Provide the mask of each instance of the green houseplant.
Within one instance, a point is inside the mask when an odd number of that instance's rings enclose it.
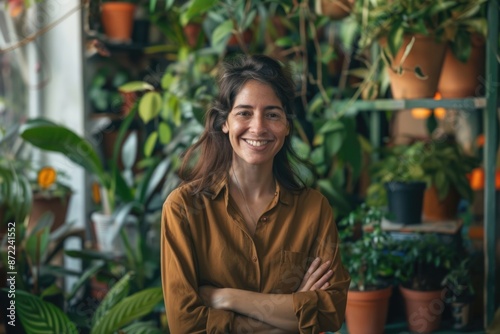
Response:
[[[471,0],[447,1],[441,0],[437,1],[427,0],[422,1],[402,0],[379,0],[373,1],[357,0],[353,9],[354,15],[360,27],[360,46],[363,50],[377,42],[381,47],[379,57],[372,62],[378,67],[381,61],[386,64],[391,82],[391,90],[394,98],[432,98],[436,93],[446,50],[446,41],[451,38],[454,22],[458,18],[466,18],[478,3]],[[428,54],[428,50],[433,50],[432,54]]]
[[[445,34],[448,44],[445,59],[439,81],[438,90],[443,98],[459,98],[482,95],[482,82],[478,79],[484,75],[485,67],[485,43],[487,32],[486,6],[487,0],[481,0],[477,1],[469,0],[456,1],[456,5],[451,10],[451,14],[445,24]]]
[[[28,225],[28,230],[30,230],[42,215],[46,212],[52,212],[54,215],[54,222],[51,228],[52,231],[60,227],[66,220],[66,216],[72,193],[72,189],[68,186],[67,182],[63,181],[65,175],[61,172],[49,166],[44,166],[38,170],[36,174],[37,176],[36,181],[31,179],[31,186],[33,193],[33,202]]]
[[[85,318],[78,321],[73,320],[78,314],[69,314],[38,296],[22,291],[16,292],[17,311],[23,327],[26,333],[31,334],[43,332],[52,333],[79,333],[83,330],[92,334],[110,334],[118,332],[135,333],[163,333],[156,324],[150,321],[143,320],[144,316],[149,315],[161,302],[163,297],[161,287],[150,288],[137,292],[132,292],[132,279],[133,273],[129,273],[113,285],[108,294],[96,309],[91,312],[87,312]]]
[[[442,284],[447,290],[446,302],[451,303],[453,322],[453,328],[458,329],[465,329],[469,323],[470,307],[475,295],[475,290],[472,283],[471,270],[471,256],[467,256],[454,266],[443,279]]]
[[[423,214],[426,219],[433,220],[448,220],[455,219],[457,214],[459,198],[463,198],[471,202],[473,194],[467,176],[478,164],[477,159],[464,153],[463,149],[453,139],[447,140],[433,140],[424,144],[424,150],[421,161],[421,165],[425,173],[427,184],[427,188],[424,194]]]
[[[422,333],[428,333],[439,328],[444,307],[444,293],[442,282],[455,260],[456,252],[452,245],[446,243],[436,234],[415,234],[403,242],[398,242],[398,250],[402,253],[403,262],[401,266],[401,281],[400,288],[405,304],[408,324],[411,331]]]
[[[99,183],[102,189],[102,207],[100,211],[95,211],[92,216],[94,225],[97,233],[103,231],[104,235],[97,235],[100,251],[120,258],[124,256],[127,267],[136,273],[135,277],[136,285],[143,288],[157,274],[156,269],[157,251],[147,238],[154,225],[150,216],[161,209],[161,197],[157,190],[171,162],[154,156],[142,163],[142,169],[134,174],[131,170],[133,166],[138,145],[136,136],[131,136],[123,146],[122,153],[124,169],[120,170],[118,166],[118,158],[122,140],[130,123],[135,116],[136,109],[126,117],[119,130],[119,139],[115,146],[114,159],[110,160],[109,169],[103,167],[92,144],[69,129],[65,127],[44,119],[36,119],[27,121],[21,129],[21,135],[23,139],[35,146],[45,150],[61,153],[93,175]],[[107,219],[108,225],[106,230],[99,225],[99,218]]]
[[[32,193],[31,184],[28,175],[30,164],[23,156],[23,144],[18,135],[19,127],[19,123],[6,130],[0,127],[0,225],[0,241],[3,236],[7,227],[7,223],[11,221],[22,222],[29,214],[31,210],[32,200]]]
[[[398,223],[409,224],[421,223],[423,196],[426,185],[425,178],[425,172],[421,164],[421,161],[425,147],[424,142],[418,142],[408,146],[404,145],[400,145],[388,148],[383,151],[383,156],[380,160],[373,164],[371,174],[372,178],[372,182],[368,189],[367,200],[370,205],[381,206],[388,204],[389,219]]]
[[[343,264],[351,275],[351,284],[347,299],[346,322],[350,333],[383,333],[388,311],[389,299],[392,293],[392,280],[399,277],[399,267],[402,261],[399,255],[394,252],[394,243],[391,237],[381,228],[381,220],[384,212],[379,209],[363,204],[339,222],[339,230],[342,241],[341,254]]]

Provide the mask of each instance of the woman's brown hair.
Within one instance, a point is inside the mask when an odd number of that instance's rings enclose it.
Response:
[[[283,146],[274,158],[273,169],[274,176],[281,185],[291,191],[298,191],[304,188],[304,184],[292,167],[290,157],[297,161],[301,161],[293,149],[291,143],[291,139],[293,131],[293,105],[295,97],[295,86],[288,68],[281,65],[278,61],[263,55],[256,55],[250,56],[240,55],[224,63],[217,79],[219,89],[219,93],[216,99],[207,111],[205,121],[205,128],[198,141],[186,151],[179,173],[180,178],[185,182],[197,181],[197,186],[193,193],[209,192],[212,187],[225,177],[231,166],[233,150],[228,137],[222,130],[222,126],[226,121],[234,103],[236,97],[248,80],[256,80],[270,86],[282,103],[286,116],[290,131],[284,142]],[[191,168],[191,160],[196,157],[196,164]]]

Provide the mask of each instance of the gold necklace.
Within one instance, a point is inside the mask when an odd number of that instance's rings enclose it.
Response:
[[[237,187],[244,201],[245,206],[247,210],[249,217],[253,220],[251,221],[252,225],[254,225],[256,224],[255,219],[251,213],[251,212],[248,206],[246,198],[242,190],[238,179],[235,173],[234,168],[232,168],[234,179],[235,177]]]

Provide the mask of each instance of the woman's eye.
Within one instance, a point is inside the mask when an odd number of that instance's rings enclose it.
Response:
[[[240,111],[235,115],[240,116],[250,116],[251,113],[248,111]]]
[[[269,119],[281,119],[281,114],[277,113],[272,112],[274,113],[268,113],[267,116]]]

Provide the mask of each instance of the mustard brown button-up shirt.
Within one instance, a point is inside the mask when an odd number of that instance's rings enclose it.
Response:
[[[292,294],[294,309],[298,320],[300,333],[318,333],[324,331],[334,331],[340,328],[344,319],[347,293],[350,277],[341,264],[338,234],[330,205],[321,193],[313,189],[306,189],[296,194],[278,186],[275,197],[258,221],[255,234],[250,235],[241,214],[229,194],[226,178],[208,195],[191,196],[193,184],[183,185],[172,192],[163,204],[161,239],[162,283],[169,327],[172,334],[195,333],[231,333],[237,330],[234,325],[235,312],[208,308],[198,294],[198,288],[206,284],[221,288],[233,288],[271,294]],[[318,256],[324,261],[331,260],[330,266],[334,273],[326,290],[296,292],[309,265]],[[266,308],[273,305],[260,305],[259,312],[266,312]]]

